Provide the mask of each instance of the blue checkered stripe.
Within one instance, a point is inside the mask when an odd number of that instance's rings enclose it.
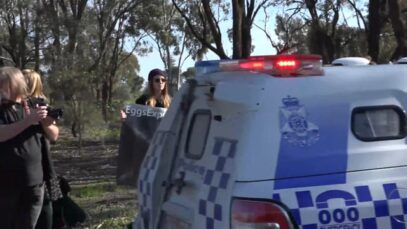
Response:
[[[227,195],[231,187],[230,182],[232,179],[231,175],[233,167],[233,158],[235,157],[236,145],[237,141],[233,140],[217,139],[216,140],[212,154],[212,160],[214,167],[207,169],[204,177],[202,190],[198,205],[198,210],[199,216],[203,217],[203,222],[207,229],[222,228],[221,222],[226,218],[224,206]]]
[[[152,218],[151,214],[152,206],[152,184],[155,174],[159,160],[159,153],[163,143],[164,143],[167,132],[163,131],[157,131],[154,136],[150,144],[149,150],[146,154],[145,158],[143,161],[139,176],[139,188],[138,186],[139,195],[138,197],[140,205],[140,211],[143,216],[148,218],[148,220]]]
[[[353,224],[361,225],[356,228],[371,229],[403,229],[407,228],[407,224],[402,223],[407,221],[407,197],[402,197],[396,183],[387,183],[374,189],[368,186],[355,186],[353,192],[345,192],[356,198],[343,201],[338,209],[346,209],[355,208],[358,213],[358,220],[354,222],[346,221],[341,222],[344,226]],[[334,225],[341,225],[337,223],[324,224],[320,222],[319,213],[325,209],[331,212],[336,207],[333,203],[328,207],[328,203],[323,203],[316,201],[321,193],[317,193],[309,191],[299,191],[290,194],[290,192],[282,193],[277,193],[273,195],[273,199],[282,202],[291,209],[291,213],[298,225],[303,229],[347,228],[345,227],[328,227]],[[332,192],[330,194],[337,192],[341,192],[341,190],[331,190],[324,193]]]

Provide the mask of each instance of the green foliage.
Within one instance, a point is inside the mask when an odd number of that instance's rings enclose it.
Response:
[[[72,197],[79,198],[96,198],[101,196],[105,194],[106,193],[112,193],[118,191],[123,191],[123,189],[118,187],[118,186],[110,182],[106,181],[107,182],[101,182],[96,184],[92,184],[83,186],[77,185],[79,186],[73,186],[71,191],[70,194]]]
[[[306,47],[307,41],[307,31],[308,27],[306,26],[306,22],[300,18],[290,17],[287,13],[283,16],[279,15],[276,16],[276,23],[275,34],[277,35],[278,41],[274,45],[277,50],[277,53],[309,53],[307,45]]]
[[[368,51],[366,42],[364,42],[366,39],[366,33],[362,30],[358,28],[350,27],[342,25],[337,28],[337,39],[335,40],[336,50],[336,58],[347,56],[356,56],[363,57],[367,56]]]

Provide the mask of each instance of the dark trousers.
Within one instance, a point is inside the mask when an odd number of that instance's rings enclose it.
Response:
[[[1,228],[8,229],[34,229],[40,213],[42,207],[44,192],[44,186],[42,185],[38,185],[30,187],[14,188],[4,187],[4,186],[0,188],[0,218]]]
[[[37,224],[35,228],[38,229],[52,229],[53,223],[53,208],[52,201],[49,199],[44,199],[43,205],[42,208]]]

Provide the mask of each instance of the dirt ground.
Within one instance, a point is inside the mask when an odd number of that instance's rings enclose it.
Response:
[[[136,214],[137,202],[136,191],[134,188],[125,186],[117,186],[115,180],[119,140],[109,141],[110,142],[85,140],[80,151],[77,139],[73,138],[66,130],[62,129],[59,141],[52,147],[52,158],[58,175],[62,176],[68,180],[72,188],[70,196],[81,207],[85,210],[89,216],[87,222],[78,228],[123,228],[123,226],[133,220]]]
[[[101,142],[95,141],[94,142],[88,141],[84,142],[80,151],[78,147],[78,143],[70,140],[58,143],[52,147],[52,157],[58,174],[63,176],[73,184],[84,184],[115,179],[117,159],[116,161],[118,146],[119,142],[111,142],[102,144]]]

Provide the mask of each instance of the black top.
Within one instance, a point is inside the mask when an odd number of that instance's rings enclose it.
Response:
[[[145,95],[145,94],[141,96],[135,101],[137,105],[138,104],[143,105],[148,105],[147,102],[149,97],[147,96],[149,95]],[[157,102],[155,106],[156,107],[164,108],[164,104],[162,100],[157,100]]]
[[[0,178],[1,186],[7,186],[11,187],[20,186],[31,186],[43,183],[43,177],[41,147],[41,143],[40,139],[44,136],[43,128],[39,125],[32,125],[13,138],[4,142],[0,142]],[[11,124],[23,120],[23,107],[19,104],[0,104],[0,125],[7,124]]]

